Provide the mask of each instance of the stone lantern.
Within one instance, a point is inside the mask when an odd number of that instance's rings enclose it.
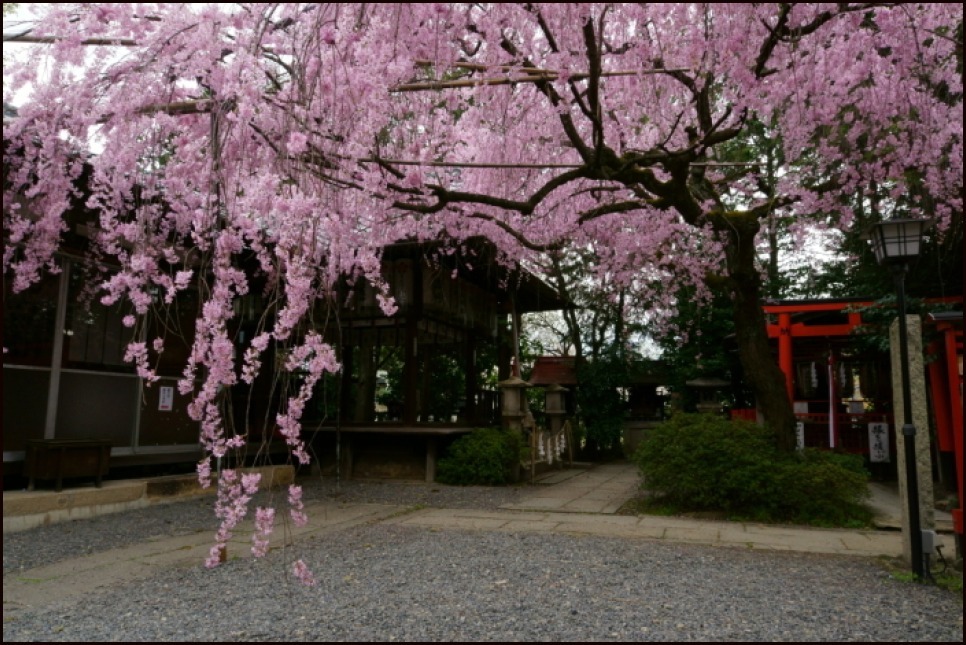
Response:
[[[532,423],[532,417],[527,409],[525,392],[532,385],[517,376],[512,376],[508,379],[498,383],[501,396],[501,413],[503,426],[510,431],[522,436],[528,416]],[[510,481],[514,483],[520,480],[520,465],[517,461],[510,473]],[[536,434],[531,426],[530,439],[531,444]]]
[[[566,414],[565,395],[569,390],[557,384],[552,384],[545,389],[545,411],[547,415],[561,416]]]
[[[565,419],[567,413],[565,401],[566,394],[569,390],[557,384],[552,384],[545,389],[545,412],[548,422],[551,436],[555,436],[564,429]],[[572,464],[573,460],[572,445],[572,437],[568,431],[568,436],[565,437],[566,444],[566,448],[568,452],[568,461]]]
[[[713,378],[701,377],[693,380],[686,381],[686,385],[694,388],[698,391],[699,401],[696,406],[698,412],[712,414],[722,414],[720,394],[721,390],[729,386],[730,382],[717,378]]]
[[[521,431],[523,427],[523,420],[527,412],[525,393],[531,384],[516,376],[497,383],[501,393],[501,414],[505,427]]]

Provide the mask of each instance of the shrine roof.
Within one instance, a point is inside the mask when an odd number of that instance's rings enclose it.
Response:
[[[496,296],[499,304],[504,311],[509,312],[512,300],[517,313],[526,313],[561,310],[574,307],[572,303],[559,296],[556,291],[533,273],[517,265],[513,266],[499,260],[496,246],[483,238],[473,238],[461,243],[454,243],[452,247],[445,246],[442,241],[400,241],[385,248],[383,258],[389,261],[405,259],[420,259],[432,265],[443,266],[455,272],[458,276]]]
[[[534,386],[544,386],[554,384],[565,386],[577,385],[576,357],[541,356],[536,358],[530,376],[527,380]]]

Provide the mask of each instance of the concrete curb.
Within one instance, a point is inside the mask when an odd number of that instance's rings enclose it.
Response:
[[[3,492],[3,534],[18,532],[42,526],[142,508],[151,504],[193,496],[213,494],[217,486],[202,488],[194,474],[188,474],[142,480],[106,480],[100,488],[91,485],[57,492],[45,490]],[[247,473],[260,473],[262,477],[258,487],[263,490],[270,487],[286,486],[294,481],[294,468],[290,465],[281,465],[241,469]]]
[[[614,537],[765,550],[875,557],[882,556],[893,557],[901,555],[901,535],[894,532],[825,529],[700,520],[653,516],[623,516],[564,512],[486,511],[440,509],[425,509],[387,520],[396,525],[441,530],[452,529],[465,530],[521,532],[549,532],[591,536]]]

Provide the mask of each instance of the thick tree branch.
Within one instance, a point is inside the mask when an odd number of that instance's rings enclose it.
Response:
[[[593,146],[598,164],[603,153],[604,141],[600,92],[600,76],[602,69],[601,53],[593,21],[588,18],[583,25],[583,33],[586,53],[589,65],[589,74],[587,96],[588,102],[586,114],[593,127]]]
[[[469,213],[470,218],[485,220],[493,224],[511,236],[525,248],[540,253],[550,252],[558,250],[562,247],[562,242],[556,242],[549,244],[537,244],[531,241],[515,228],[491,215],[479,212]]]
[[[392,206],[408,211],[428,214],[438,212],[453,203],[468,203],[485,205],[530,215],[544,199],[557,189],[571,182],[581,178],[587,178],[587,171],[583,168],[577,168],[552,178],[531,195],[527,201],[520,201],[501,198],[491,195],[448,190],[440,186],[431,186],[430,191],[436,198],[436,204],[417,204],[409,202],[396,202]]]

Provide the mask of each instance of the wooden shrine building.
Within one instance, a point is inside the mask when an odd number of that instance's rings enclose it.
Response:
[[[387,318],[378,306],[375,290],[367,283],[345,285],[337,330],[328,334],[328,341],[339,347],[343,369],[338,383],[329,383],[331,391],[318,396],[317,418],[305,418],[305,429],[314,431],[316,449],[331,469],[335,453],[340,455],[339,471],[344,476],[434,477],[436,455],[449,441],[478,427],[500,425],[499,393],[495,384],[509,377],[521,317],[524,313],[562,309],[567,305],[552,289],[529,273],[497,262],[495,249],[482,239],[474,239],[452,253],[444,253],[438,244],[403,242],[384,249],[383,272],[399,310]]]

